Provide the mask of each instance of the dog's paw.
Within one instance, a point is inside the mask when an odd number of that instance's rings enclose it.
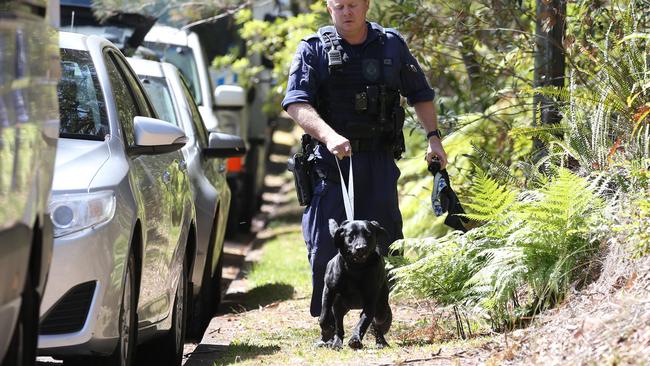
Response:
[[[329,347],[333,349],[338,350],[342,349],[343,345],[343,343],[342,339],[337,336],[335,336],[333,340],[329,343]]]
[[[315,342],[314,346],[318,348],[327,348],[331,347],[331,340],[327,341],[319,340],[316,342]]]
[[[388,343],[383,336],[384,335],[379,335],[381,336],[376,336],[376,345],[378,349],[382,349],[385,348],[390,347]]]
[[[349,339],[348,343],[348,346],[353,349],[362,349],[363,347],[362,343],[358,336],[353,336]]]

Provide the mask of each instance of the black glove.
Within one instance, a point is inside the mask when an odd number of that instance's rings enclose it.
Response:
[[[466,214],[460,203],[456,194],[451,187],[449,176],[446,170],[441,170],[440,162],[435,159],[428,165],[428,169],[434,177],[434,184],[431,197],[432,207],[436,216],[440,216],[447,211],[448,214],[444,223],[451,228],[465,232],[467,231],[462,222],[468,222],[468,218],[457,214]]]

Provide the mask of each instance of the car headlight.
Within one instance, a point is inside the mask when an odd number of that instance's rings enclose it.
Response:
[[[58,237],[82,230],[89,227],[98,225],[113,219],[116,204],[114,191],[100,191],[90,193],[53,195],[49,204],[49,209],[50,215],[54,228],[54,237]]]

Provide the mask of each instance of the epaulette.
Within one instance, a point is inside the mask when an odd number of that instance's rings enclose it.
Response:
[[[314,39],[318,39],[319,37],[320,36],[316,33],[314,33],[302,38],[302,41],[308,42]]]
[[[406,42],[402,35],[396,29],[392,28],[385,28],[385,32],[388,33],[389,33],[395,36],[402,41],[402,43],[406,44]]]

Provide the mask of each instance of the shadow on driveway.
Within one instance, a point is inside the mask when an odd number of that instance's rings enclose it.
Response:
[[[291,299],[294,293],[294,287],[290,285],[282,283],[274,283],[256,287],[246,292],[232,293],[225,297],[220,305],[220,314],[239,313],[256,309],[280,301]]]
[[[199,344],[195,350],[188,355],[186,361],[185,366],[201,366],[226,365],[235,364],[243,361],[247,359],[253,359],[257,356],[274,354],[280,351],[280,346],[263,346],[251,345],[244,343],[241,344],[235,343],[227,346],[221,345]]]

